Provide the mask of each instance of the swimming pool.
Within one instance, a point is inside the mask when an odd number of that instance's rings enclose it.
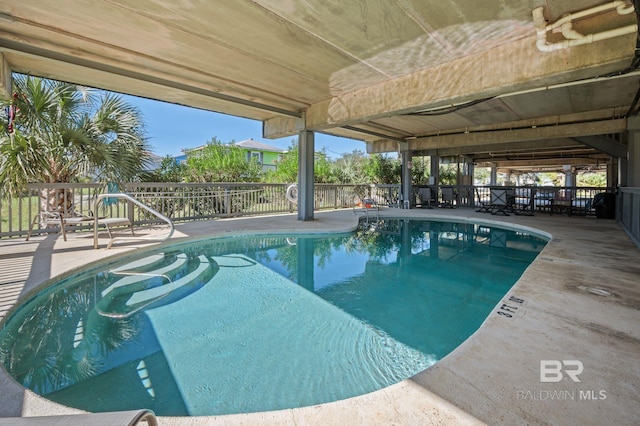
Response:
[[[365,223],[353,234],[269,236],[222,238],[168,246],[145,252],[116,264],[110,263],[60,281],[21,305],[3,324],[0,334],[0,362],[18,382],[51,400],[90,411],[122,410],[146,407],[161,415],[204,415],[262,411],[311,405],[351,397],[376,390],[411,376],[445,356],[473,333],[543,247],[547,240],[523,233],[474,224],[385,219],[379,223]]]

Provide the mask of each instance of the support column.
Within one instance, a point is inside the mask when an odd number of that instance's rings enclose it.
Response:
[[[435,186],[439,185],[439,156],[436,154],[430,156],[430,174],[429,185]]]
[[[572,171],[572,166],[568,165],[564,165],[563,168],[564,173],[565,177],[565,186],[567,187],[571,187],[575,186],[575,175],[573,169]]]
[[[628,158],[626,169],[626,186],[633,187],[640,187],[640,116],[628,117],[627,124],[627,128]]]
[[[574,195],[575,195],[572,188],[576,185],[576,176],[575,172],[572,167],[573,166],[567,165],[563,165],[563,169],[565,177],[565,187],[570,188],[565,190],[565,195],[564,195],[566,199],[573,199]]]
[[[10,100],[12,96],[12,72],[8,62],[6,59],[4,54],[0,53],[0,99]]]
[[[475,209],[474,179],[475,169],[474,163],[472,157],[465,157],[465,176],[463,184],[466,185],[463,192],[463,198],[461,201],[463,205],[467,205]]]
[[[490,183],[488,183],[492,186],[496,186],[497,184],[497,165],[494,163],[490,163]]]
[[[469,177],[469,182],[468,184],[473,186],[474,184],[475,167],[472,157],[467,163],[467,174]]]
[[[626,183],[628,182],[629,174],[628,165],[629,161],[625,158],[618,158],[618,178],[619,186],[623,187],[626,186],[630,186]],[[607,164],[607,174],[608,172],[608,166]],[[608,177],[607,179],[607,187],[608,185]]]
[[[301,131],[299,134],[299,154],[298,163],[299,167],[298,176],[298,220],[306,221],[310,221],[314,219],[314,133],[310,131]]]
[[[621,179],[621,171],[620,167],[621,163],[625,162],[622,158],[618,157],[612,157],[607,164],[607,187],[616,187],[620,185]]]
[[[401,168],[402,172],[401,181],[401,185],[403,205],[402,208],[408,209],[412,207],[415,202],[412,198],[412,155],[411,151],[402,151],[401,154]]]

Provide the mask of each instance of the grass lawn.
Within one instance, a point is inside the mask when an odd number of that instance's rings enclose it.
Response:
[[[6,199],[0,199],[0,232],[10,232],[22,230],[28,230],[31,221],[38,211],[39,196],[30,196],[32,197],[16,198],[12,198],[10,201]]]

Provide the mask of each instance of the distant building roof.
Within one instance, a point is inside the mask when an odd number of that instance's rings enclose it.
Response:
[[[260,151],[281,152],[285,152],[286,150],[253,140],[252,138],[233,143],[235,145],[242,148],[252,150]]]
[[[283,153],[287,151],[286,150],[260,142],[254,140],[251,138],[242,141],[230,143],[230,145],[234,145],[247,150],[264,151]],[[186,148],[181,151],[186,152],[184,153],[198,151],[203,149],[207,146],[206,144],[193,148]]]
[[[154,153],[149,153],[150,155],[149,163],[144,167],[145,172],[146,171],[154,171],[160,168],[161,164],[164,159],[165,158],[161,156]]]

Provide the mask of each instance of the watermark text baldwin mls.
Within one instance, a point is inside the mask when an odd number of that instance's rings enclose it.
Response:
[[[541,390],[517,390],[517,398],[521,400],[542,401],[590,401],[605,400],[607,397],[605,390],[601,390],[581,389],[577,390],[555,389],[545,389]],[[584,364],[578,360],[540,360],[540,383],[560,383],[565,377],[574,383],[582,383],[579,376],[584,372]]]
[[[561,401],[565,401],[569,400],[574,401],[587,401],[604,400],[607,398],[605,390],[555,390],[517,390],[517,398],[521,400],[542,401],[551,401],[556,400]]]

